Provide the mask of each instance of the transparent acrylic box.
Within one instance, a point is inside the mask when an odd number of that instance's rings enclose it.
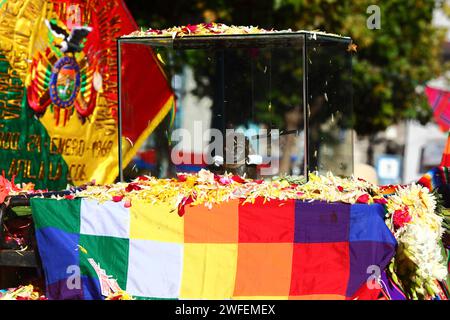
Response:
[[[188,36],[180,38],[154,36],[133,38],[123,37],[118,39],[119,119],[119,152],[120,180],[128,180],[144,174],[162,177],[172,177],[179,172],[194,172],[204,168],[220,172],[231,171],[257,178],[285,175],[301,175],[313,171],[325,172],[330,171],[337,175],[348,176],[353,173],[352,92],[351,38],[319,33],[297,32],[233,35]],[[139,52],[141,58],[143,47],[148,49],[148,59],[154,59],[158,65],[172,91],[177,111],[167,115],[151,133],[145,141],[138,141],[135,134],[136,110],[138,104],[147,102],[135,99],[129,84],[131,80],[137,87],[141,82],[126,70],[138,67],[142,60],[132,58]],[[138,148],[133,158],[124,158],[125,143]],[[143,83],[152,81],[147,73],[138,74]],[[149,111],[149,122],[153,113]],[[148,110],[156,107],[149,105]]]

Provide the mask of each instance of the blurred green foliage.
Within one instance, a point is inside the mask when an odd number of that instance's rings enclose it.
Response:
[[[354,117],[354,126],[359,134],[373,134],[403,119],[417,119],[423,123],[430,120],[432,113],[423,90],[417,90],[429,80],[442,74],[445,70],[441,55],[446,31],[432,26],[433,9],[437,6],[443,6],[447,10],[442,1],[426,0],[392,0],[388,1],[356,0],[243,0],[144,1],[128,0],[127,4],[139,25],[145,28],[165,28],[171,26],[213,21],[237,25],[252,25],[269,29],[318,30],[350,36],[358,47],[353,59]],[[381,16],[381,29],[369,29],[366,23],[369,16],[366,9],[373,4],[379,5]]]

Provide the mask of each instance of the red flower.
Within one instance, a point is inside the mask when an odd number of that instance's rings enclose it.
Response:
[[[196,32],[198,28],[198,26],[196,25],[192,25],[188,24],[188,25],[182,28],[182,31],[185,33],[191,34],[192,32],[192,34]]]
[[[76,197],[72,194],[67,194],[69,195],[65,195],[64,198],[70,200],[72,200]]]
[[[186,175],[180,174],[178,176],[178,180],[181,182],[185,182],[187,179]]]
[[[240,183],[244,183],[246,182],[243,178],[239,177],[241,176],[233,175],[231,179],[236,182]]]
[[[404,226],[406,223],[410,222],[412,218],[410,214],[409,213],[408,208],[406,205],[403,210],[396,210],[393,215],[393,221],[395,229],[398,229]]]
[[[178,214],[180,217],[184,216],[185,212],[185,206],[193,202],[193,200],[191,196],[190,196],[182,199],[182,200],[178,206]]]
[[[383,197],[381,198],[374,198],[374,202],[380,204],[384,205],[387,204],[387,200]]]
[[[140,181],[147,181],[150,179],[148,177],[144,176],[140,176],[136,178]]]
[[[125,201],[124,206],[126,208],[132,207],[131,206],[131,199],[130,201],[129,199]]]
[[[11,190],[19,192],[17,191],[21,191],[21,189],[16,186],[14,181],[15,177],[15,175],[12,175],[11,180]],[[4,170],[3,172],[3,177],[4,175]]]
[[[341,186],[337,186],[338,191],[343,192],[344,190],[345,189]]]
[[[141,190],[142,188],[136,183],[129,183],[125,190],[126,192],[130,192],[134,190]]]
[[[162,34],[162,31],[157,29],[150,29],[146,32],[157,34]]]
[[[369,200],[369,196],[368,194],[364,194],[358,197],[356,202],[359,203],[367,204]]]
[[[123,201],[121,200],[125,197],[122,195],[117,195],[119,196],[114,196],[112,197],[112,201],[117,202]]]

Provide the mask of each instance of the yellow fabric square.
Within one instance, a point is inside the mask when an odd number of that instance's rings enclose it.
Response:
[[[237,260],[238,244],[218,244],[186,243],[184,246],[184,264],[180,296],[183,299],[229,299],[233,296],[235,281]]]
[[[135,239],[141,239],[159,241],[163,242],[182,243],[184,242],[184,219],[178,215],[176,209],[174,212],[172,207],[166,204],[160,203],[156,204],[152,204],[142,201],[133,201],[132,203],[130,217],[130,238]]]

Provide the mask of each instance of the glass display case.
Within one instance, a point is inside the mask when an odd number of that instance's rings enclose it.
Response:
[[[189,36],[180,38],[150,36],[146,37],[123,37],[118,39],[119,85],[119,111],[120,141],[119,152],[121,180],[128,180],[144,174],[162,177],[172,177],[178,172],[192,172],[205,168],[220,173],[227,171],[258,178],[285,175],[301,175],[313,171],[325,172],[330,171],[337,175],[348,176],[353,173],[352,92],[351,38],[312,32],[277,32],[260,34]],[[148,51],[148,59],[154,59],[168,84],[173,98],[173,108],[158,124],[145,141],[138,141],[133,134],[137,115],[134,111],[138,105],[146,102],[135,99],[129,86],[123,85],[133,81],[137,85],[146,81],[151,83],[150,75],[144,71],[139,74],[140,81],[136,81],[136,75],[126,71],[134,64],[142,64],[142,59],[132,59],[144,46]],[[122,152],[137,143],[139,148],[132,159],[125,159]],[[150,120],[152,109],[159,106],[147,105]]]

